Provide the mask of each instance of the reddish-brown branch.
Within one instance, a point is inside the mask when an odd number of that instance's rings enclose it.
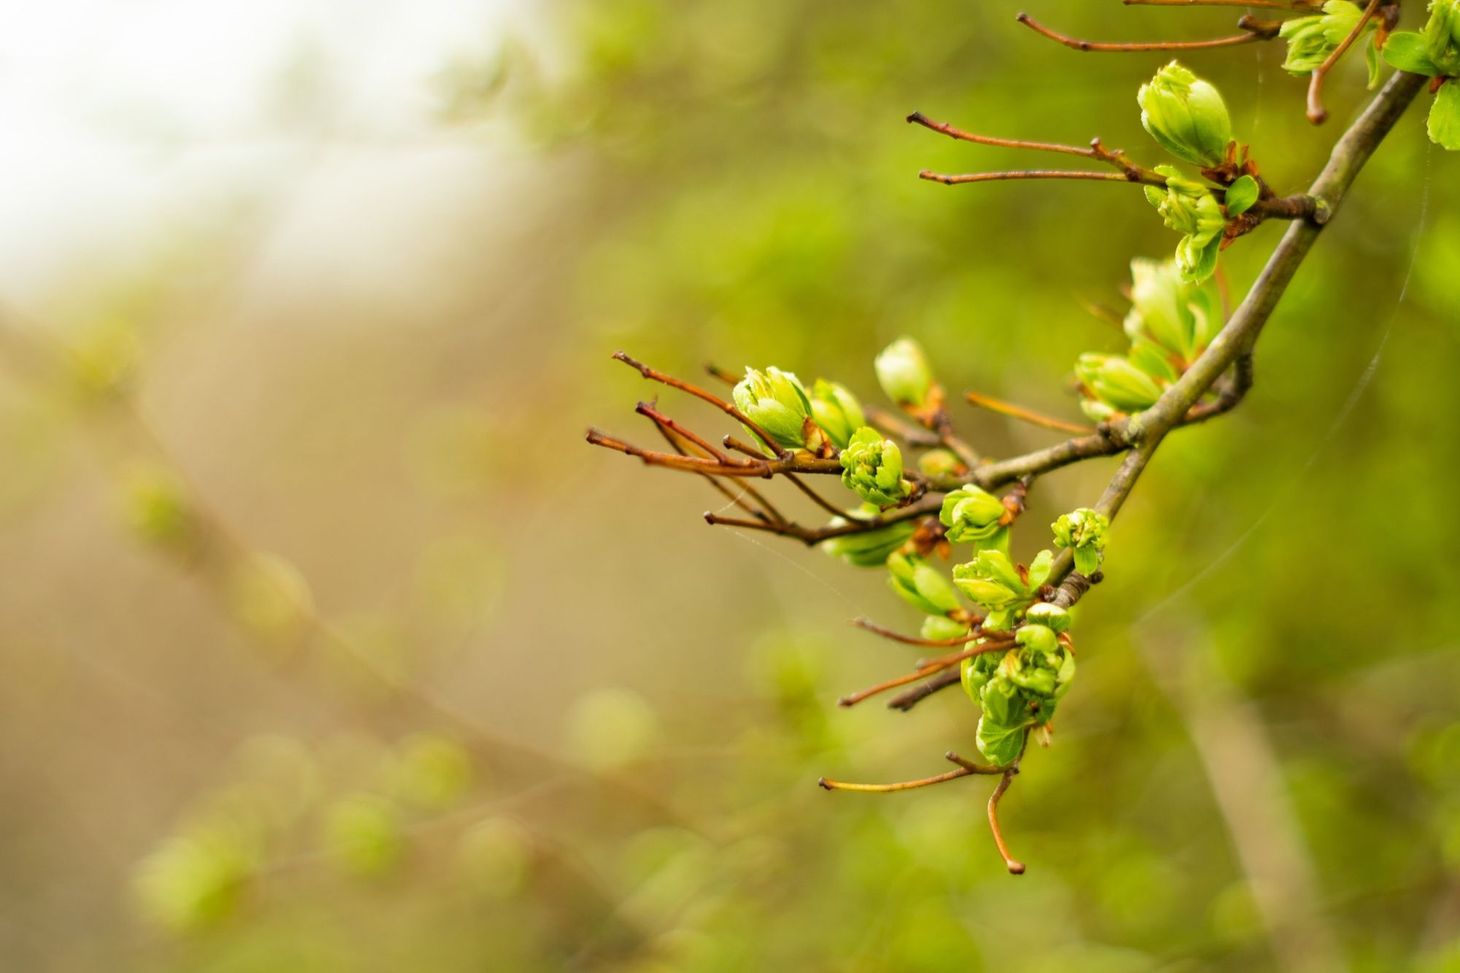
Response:
[[[1133,180],[1123,174],[1081,170],[1016,170],[955,174],[946,174],[924,169],[917,174],[920,179],[951,185],[999,181],[1063,179],[1113,182],[1122,183],[1141,182],[1145,180]],[[1166,185],[1163,177],[1159,183],[1149,183],[1155,185]]]
[[[997,399],[993,397],[970,391],[965,393],[966,400],[978,407],[1048,429],[1079,434],[1089,434],[1096,431],[1093,427],[1071,422],[1048,416],[1020,406]]]
[[[852,624],[869,632],[899,643],[923,647],[954,647],[968,643],[984,637],[982,632],[976,628],[967,636],[944,640],[935,640],[905,635],[878,625],[865,618],[856,618]]]
[[[912,683],[960,663],[964,660],[985,653],[1009,649],[1014,643],[1013,639],[1006,638],[995,641],[986,642],[969,649],[922,662],[914,672],[891,679],[838,699],[838,706],[849,707],[888,690]]]
[[[925,682],[889,700],[887,704],[888,708],[908,712],[924,699],[944,689],[961,683],[961,672],[956,668],[939,673]]]
[[[1025,865],[1010,854],[1002,832],[998,817],[998,803],[1011,785],[1013,778],[1018,772],[1017,765],[1003,772],[1003,776],[990,797],[987,807],[987,815],[991,831],[996,847],[1010,874],[1019,875],[1025,873]]]
[[[1164,186],[1166,180],[1152,170],[1146,169],[1130,161],[1123,151],[1106,149],[1099,138],[1093,139],[1088,146],[1083,146],[993,137],[965,131],[948,123],[932,120],[918,111],[907,116],[907,122],[918,124],[956,140],[985,145],[1072,155],[1108,164],[1123,173],[1128,181]]]
[[[733,404],[697,386],[657,370],[633,358],[621,350],[611,356],[637,370],[645,378],[682,391],[709,403],[742,423],[764,441],[767,447],[780,455],[784,454],[765,430],[748,418]]]
[[[1301,11],[1321,8],[1321,0],[1310,2],[1303,0],[1291,0],[1287,3],[1282,0],[1123,0],[1124,5],[1149,6],[1195,7],[1253,7]]]
[[[916,780],[885,784],[863,784],[838,781],[823,777],[819,778],[817,784],[825,790],[840,790],[871,793],[889,793],[921,788],[973,775],[990,775],[1004,773],[1004,768],[982,765],[966,760],[953,752],[945,753],[945,759],[956,764],[956,769],[940,774]]]
[[[1326,77],[1365,29],[1378,10],[1382,0],[1370,0],[1361,17],[1354,27],[1311,75],[1308,89],[1306,114],[1309,121],[1314,125],[1322,124],[1328,118],[1328,113],[1323,104],[1322,91]]]
[[[1197,41],[1141,42],[1101,42],[1079,39],[1063,34],[1043,25],[1022,11],[1016,19],[1042,36],[1075,50],[1087,52],[1140,52],[1197,50],[1235,46],[1273,38],[1277,36],[1277,25],[1258,22],[1245,18],[1238,24],[1245,30],[1242,34]]]
[[[743,466],[748,465],[744,460],[735,459],[688,429],[672,418],[660,412],[650,403],[640,401],[636,406],[635,412],[648,418],[662,429],[673,433],[682,439],[692,443],[709,456],[723,464]]]
[[[743,480],[737,482],[739,493],[732,489],[715,476],[708,474],[700,474],[709,485],[740,509],[762,521],[781,523],[785,523],[785,519],[775,507],[762,495]],[[673,450],[683,455],[687,455],[685,448],[669,429],[655,425]],[[746,502],[745,497],[750,498],[758,507]]]

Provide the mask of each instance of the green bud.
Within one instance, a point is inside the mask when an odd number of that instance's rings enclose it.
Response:
[[[1155,171],[1167,179],[1165,191],[1149,185],[1144,188],[1146,198],[1156,208],[1167,226],[1183,235],[1176,248],[1176,264],[1183,280],[1194,282],[1204,281],[1214,273],[1226,219],[1220,203],[1205,185],[1184,177],[1173,166],[1155,166]]]
[[[764,372],[747,367],[745,377],[733,388],[732,397],[737,409],[774,439],[774,444],[787,449],[817,448],[815,427],[811,420],[812,408],[803,386],[794,374],[769,366]]]
[[[931,615],[945,615],[960,608],[956,594],[947,580],[921,557],[894,552],[886,561],[890,576],[889,582],[895,592],[919,610]]]
[[[1045,655],[1055,654],[1060,648],[1055,631],[1050,628],[1038,623],[1030,623],[1021,626],[1016,632],[1015,636],[1017,644],[1035,652]]]
[[[920,407],[925,404],[933,383],[932,372],[924,352],[920,345],[912,338],[902,337],[890,344],[876,357],[874,365],[879,384],[887,397],[900,406]]]
[[[1007,609],[1030,599],[1032,595],[1007,554],[999,550],[987,549],[980,551],[972,561],[953,567],[954,584],[971,599],[991,610]]]
[[[1183,279],[1173,260],[1159,261],[1137,259],[1132,261],[1131,309],[1124,322],[1124,329],[1133,341],[1145,338],[1186,362],[1192,361],[1203,352],[1225,323],[1219,289],[1214,281],[1190,282]]]
[[[844,485],[866,502],[881,508],[894,506],[906,499],[912,491],[913,484],[904,478],[901,452],[895,443],[882,437],[874,428],[864,426],[856,431],[840,454]]]
[[[1070,613],[1065,609],[1053,604],[1045,602],[1037,602],[1026,611],[1026,619],[1029,623],[1046,627],[1056,633],[1061,633],[1069,630],[1071,623]]]
[[[945,449],[934,449],[923,453],[918,459],[918,468],[923,475],[934,480],[945,479],[956,475],[965,469],[964,465],[952,451]]]
[[[827,540],[820,545],[827,554],[840,559],[851,565],[865,567],[880,567],[885,563],[889,555],[901,548],[911,537],[916,529],[912,520],[903,520],[873,530],[837,536]],[[835,518],[829,523],[833,526],[840,526],[848,522],[842,518]]]
[[[1460,0],[1432,0],[1429,9],[1430,16],[1423,30],[1427,53],[1431,61],[1446,75],[1460,75]]]
[[[164,467],[149,465],[139,465],[128,470],[123,481],[121,498],[126,520],[134,532],[147,543],[180,552],[192,550],[198,542],[199,525],[186,487],[176,475]]]
[[[1362,15],[1362,7],[1347,0],[1331,0],[1323,5],[1323,14],[1291,19],[1280,25],[1279,36],[1289,44],[1283,68],[1291,73],[1305,75],[1317,69],[1356,27]]]
[[[819,378],[814,384],[809,397],[813,417],[816,423],[839,449],[845,448],[853,433],[866,422],[862,408],[858,400],[841,384]]]
[[[920,631],[921,638],[936,641],[946,641],[963,638],[968,635],[968,624],[945,617],[930,615],[923,620]]]
[[[1118,413],[1132,413],[1141,411],[1155,404],[1162,394],[1162,388],[1151,376],[1120,356],[1092,353],[1080,355],[1075,368],[1076,374],[1086,391]]]
[[[1231,124],[1226,107],[1217,89],[1174,60],[1158,71],[1151,81],[1140,88],[1137,99],[1142,111],[1142,124],[1157,142],[1170,153],[1183,161],[1204,167],[1218,166],[1225,160],[1227,147],[1232,140]]]
[[[1076,570],[1089,577],[1099,570],[1106,544],[1106,533],[1109,527],[1109,518],[1090,508],[1080,508],[1058,518],[1051,526],[1056,546],[1073,550]]]
[[[979,546],[1007,546],[1007,529],[1001,522],[1007,511],[1002,501],[976,486],[966,485],[946,495],[940,511],[940,521],[947,528],[946,535],[949,540],[956,543],[971,542]]]

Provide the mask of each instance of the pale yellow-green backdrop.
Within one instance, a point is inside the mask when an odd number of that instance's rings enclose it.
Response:
[[[17,22],[6,56],[21,135],[0,155],[3,336],[0,376],[0,957],[13,970],[878,970],[1039,971],[1460,970],[1460,659],[1455,475],[1460,471],[1460,161],[1427,146],[1418,116],[1401,123],[1303,269],[1259,345],[1256,389],[1234,415],[1169,440],[1112,532],[1105,583],[1080,607],[1080,671],[1049,751],[1034,751],[1004,805],[1005,830],[1028,875],[1005,875],[984,826],[985,780],[883,798],[820,792],[818,775],[873,781],[937,773],[949,747],[971,753],[976,713],[955,689],[902,716],[873,705],[839,711],[836,696],[905,668],[917,655],[849,627],[861,614],[909,630],[917,621],[874,572],[700,521],[725,501],[697,483],[584,445],[588,424],[653,441],[632,405],[657,391],[608,356],[620,347],[668,370],[774,364],[875,395],[870,356],[902,333],[924,342],[945,382],[1077,418],[1069,368],[1082,350],[1119,350],[1120,336],[1083,306],[1119,308],[1129,258],[1167,252],[1174,239],[1132,186],[1050,182],[940,188],[915,173],[1045,164],[1015,152],[956,144],[901,120],[912,109],[990,134],[1081,143],[1096,135],[1150,163],[1163,161],[1140,127],[1134,92],[1165,56],[1076,54],[1022,29],[1004,0],[556,0],[502,8],[441,1],[421,4],[178,5]],[[1225,91],[1236,130],[1278,188],[1300,189],[1365,95],[1357,63],[1330,82],[1331,122],[1313,130],[1277,47],[1258,43],[1186,58]],[[1114,0],[1025,0],[1037,18],[1097,39],[1197,38],[1231,33],[1238,9],[1130,8]],[[1098,461],[1041,481],[1015,546],[1031,553],[1054,514],[1094,500],[1111,468]],[[1053,442],[1056,435],[958,408],[964,434],[990,456]],[[1228,251],[1227,276],[1240,294],[1280,232],[1266,226]],[[732,432],[685,399],[660,401],[710,431]]]

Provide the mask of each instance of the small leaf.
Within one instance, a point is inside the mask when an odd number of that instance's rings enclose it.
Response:
[[[1454,151],[1460,150],[1460,86],[1453,78],[1442,85],[1431,108],[1428,119],[1428,134],[1432,141],[1446,149]]]
[[[1380,49],[1377,45],[1377,36],[1375,42],[1367,45],[1365,51],[1368,74],[1367,89],[1372,90],[1377,87],[1383,62]]]
[[[1399,70],[1433,77],[1439,74],[1439,70],[1429,57],[1425,40],[1418,32],[1410,31],[1394,32],[1389,36],[1382,51],[1384,60]]]
[[[1099,551],[1091,547],[1079,547],[1074,550],[1075,569],[1081,574],[1091,578],[1099,570],[1101,562],[1101,555]]]
[[[1228,217],[1235,217],[1247,211],[1257,201],[1260,191],[1259,187],[1255,179],[1249,175],[1244,175],[1236,180],[1228,187],[1225,198]]]

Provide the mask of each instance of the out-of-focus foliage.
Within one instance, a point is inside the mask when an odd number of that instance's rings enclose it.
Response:
[[[874,353],[904,333],[926,346],[942,381],[1073,418],[1079,407],[1070,365],[1083,352],[1122,354],[1130,340],[1081,305],[1127,310],[1119,291],[1132,256],[1164,256],[1172,241],[1134,186],[1072,184],[938,187],[915,173],[1021,165],[1011,151],[958,144],[901,122],[911,109],[997,135],[1080,143],[1094,136],[1156,163],[1134,94],[1166,58],[1078,55],[1019,28],[1011,5],[870,0],[560,0],[540,6],[534,45],[463,45],[434,81],[443,138],[494,138],[509,125],[530,143],[504,183],[473,165],[426,227],[393,225],[370,206],[335,216],[347,287],[269,271],[251,228],[269,224],[268,205],[219,207],[219,232],[124,263],[136,286],[94,267],[52,304],[39,344],[3,333],[0,642],[5,654],[4,955],[23,968],[203,970],[903,970],[1096,971],[1322,969],[1325,937],[1356,971],[1460,969],[1460,662],[1454,618],[1460,563],[1449,557],[1460,408],[1460,184],[1414,114],[1380,153],[1304,268],[1258,348],[1258,387],[1232,416],[1173,436],[1111,531],[1105,582],[1079,609],[1080,687],[1061,701],[1053,748],[1031,753],[1002,813],[1027,876],[1007,876],[983,831],[987,780],[882,798],[819,792],[815,778],[894,779],[938,771],[945,749],[973,750],[978,711],[953,690],[904,715],[833,700],[915,657],[846,625],[857,614],[910,630],[917,620],[872,571],[702,526],[697,512],[724,499],[581,445],[584,424],[630,431],[640,379],[607,357],[620,346],[665,369],[776,364],[875,399]],[[1364,88],[1360,62],[1329,81],[1330,126],[1314,133],[1278,43],[1185,57],[1224,93],[1234,125],[1280,190],[1304,184]],[[1088,37],[1193,37],[1229,32],[1235,12],[1030,1],[1038,17]],[[1042,482],[1026,516],[1037,525],[1092,502],[1108,469],[1098,464]],[[960,426],[985,455],[1053,442],[1053,434],[967,411]],[[1227,287],[1239,295],[1279,232],[1268,226],[1227,251]],[[347,244],[386,240],[379,265]],[[236,304],[259,274],[275,288]]]

